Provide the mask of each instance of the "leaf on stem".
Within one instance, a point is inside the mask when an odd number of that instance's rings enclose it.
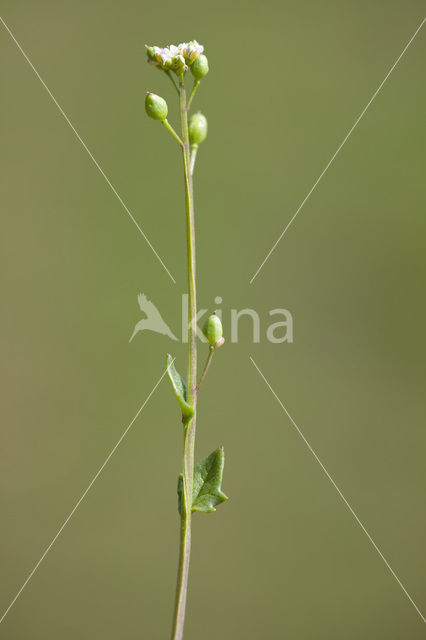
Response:
[[[221,487],[224,464],[224,451],[222,446],[213,452],[196,466],[194,470],[192,505],[192,511],[197,511],[207,513],[214,512],[217,505],[227,500],[227,496],[222,492]]]
[[[178,511],[180,515],[182,515],[183,497],[183,475],[181,472],[178,477],[177,491],[178,497]]]
[[[182,414],[182,420],[184,424],[187,424],[194,414],[194,410],[192,406],[187,403],[187,391],[186,384],[182,376],[177,371],[174,365],[174,359],[169,353],[167,356],[167,372],[172,385],[173,390],[181,408]]]
[[[224,462],[224,451],[222,446],[213,452],[196,466],[194,470],[192,501],[192,511],[197,511],[205,513],[210,513],[216,511],[215,507],[229,498],[221,490]],[[183,475],[179,473],[177,490],[178,498],[178,510],[180,515],[182,515],[183,496]]]

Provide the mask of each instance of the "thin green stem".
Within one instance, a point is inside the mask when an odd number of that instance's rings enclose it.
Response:
[[[212,360],[213,356],[215,352],[215,348],[214,347],[210,347],[209,349],[209,353],[203,372],[199,381],[196,388],[197,394],[198,392],[200,387],[206,376]]]
[[[166,119],[162,121],[162,123],[170,132],[173,136],[178,142],[183,149],[183,147],[184,145],[181,139],[178,135],[174,129],[170,124],[167,119]]]
[[[180,90],[175,80],[170,71],[171,70],[169,70],[165,71],[166,74],[170,79],[178,94],[180,93]]]
[[[186,108],[188,111],[190,107],[193,99],[200,83],[200,81],[199,80],[195,80],[194,83],[193,88],[190,95]]]
[[[198,148],[198,144],[195,144],[191,146],[190,163],[190,172],[192,178],[194,170],[194,169]]]
[[[172,640],[182,640],[183,636],[191,545],[191,520],[196,420],[197,380],[197,354],[196,317],[197,313],[196,296],[196,267],[195,244],[194,211],[192,179],[190,168],[190,149],[188,127],[186,93],[182,74],[179,87],[180,101],[180,111],[183,147],[183,157],[186,203],[186,225],[188,273],[189,313],[190,320],[189,331],[189,357],[187,393],[187,399],[194,409],[194,416],[185,427],[184,433],[182,511],[181,517],[179,561],[176,593],[175,610],[173,624]]]

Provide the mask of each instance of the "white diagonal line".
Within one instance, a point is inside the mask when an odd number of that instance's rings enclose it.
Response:
[[[250,280],[251,285],[280,242],[311,195],[317,186],[356,127],[376,97],[391,74],[417,35],[421,29],[426,19],[424,18],[384,78],[358,117],[329,161],[296,211],[274,244]]]
[[[0,619],[1,624],[29,582],[32,578],[43,561],[65,528],[80,505],[83,501],[113,455],[142,411],[161,382],[167,371],[167,367],[157,382],[117,442],[75,505],[42,555],[20,588]]]
[[[136,220],[99,164],[88,147],[58,102],[27,55],[2,17],[0,15],[0,20],[16,45],[33,71],[70,127],[77,138],[112,191],[152,251],[172,281],[176,284],[176,281],[153,246],[148,238]]]
[[[301,430],[295,422],[282,402],[254,360],[250,355],[250,360],[281,407],[300,436],[314,457],[333,486],[336,490],[356,521],[368,538],[370,542],[381,558],[421,618],[426,624],[426,619],[389,563],[351,506],[336,483],[323,464],[317,454],[308,441]]]

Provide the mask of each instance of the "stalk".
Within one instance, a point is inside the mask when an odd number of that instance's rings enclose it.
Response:
[[[191,521],[196,421],[197,381],[197,341],[195,319],[197,314],[196,295],[196,264],[193,191],[189,141],[186,93],[182,74],[180,78],[179,91],[181,130],[185,188],[188,285],[190,322],[189,329],[189,356],[187,394],[188,403],[194,408],[194,416],[185,426],[184,431],[183,454],[183,493],[180,535],[180,546],[172,640],[182,640],[185,617],[191,546]]]
[[[186,227],[189,317],[189,342],[188,373],[186,383],[176,369],[171,355],[167,354],[167,370],[174,394],[180,406],[184,430],[182,471],[178,481],[178,509],[180,516],[180,535],[179,556],[172,635],[172,640],[183,640],[191,548],[191,522],[192,512],[213,513],[216,506],[228,499],[221,489],[224,461],[224,447],[219,447],[195,466],[194,460],[197,394],[210,366],[215,350],[224,343],[222,324],[215,312],[207,318],[203,331],[209,345],[209,354],[200,380],[197,386],[197,341],[196,260],[193,189],[192,179],[198,147],[206,139],[208,126],[206,117],[200,112],[193,114],[188,122],[188,110],[201,80],[208,72],[208,59],[203,53],[203,47],[194,41],[168,47],[147,46],[148,61],[163,70],[172,82],[179,95],[181,131],[180,137],[167,120],[168,106],[164,98],[148,91],[145,100],[145,109],[148,116],[162,123],[182,148],[186,210]],[[188,101],[184,84],[184,75],[190,69],[194,79],[194,86]],[[180,79],[176,82],[171,68]]]

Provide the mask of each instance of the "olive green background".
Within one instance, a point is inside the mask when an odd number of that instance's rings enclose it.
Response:
[[[2,0],[0,13],[178,282],[173,284],[121,206],[5,29],[1,27],[2,326],[1,335],[1,607],[4,611],[163,372],[167,350],[176,355],[178,368],[186,368],[186,346],[148,331],[127,342],[140,313],[136,297],[141,291],[153,300],[173,330],[180,333],[181,295],[185,290],[185,242],[182,171],[179,150],[166,130],[143,114],[144,91],[160,92],[169,102],[170,121],[177,125],[177,97],[167,79],[146,64],[143,43],[164,45],[194,38],[205,45],[211,68],[194,103],[209,118],[209,137],[200,150],[196,171],[199,306],[214,309],[214,297],[221,295],[226,335],[231,309],[254,308],[261,316],[262,342],[253,345],[249,320],[241,321],[239,344],[228,342],[217,355],[200,397],[197,458],[224,444],[226,455],[224,489],[231,499],[212,516],[195,515],[186,639],[415,640],[426,637],[424,623],[249,360],[251,354],[420,609],[425,613],[425,323],[425,70],[426,32],[423,28],[253,284],[251,277],[424,17],[421,1],[251,2],[36,1]],[[177,405],[167,382],[163,381],[0,627],[1,639],[162,639],[169,637],[176,571],[178,523],[175,488],[180,465],[181,430]],[[265,337],[270,308],[290,309],[294,319],[294,343],[273,345]]]

